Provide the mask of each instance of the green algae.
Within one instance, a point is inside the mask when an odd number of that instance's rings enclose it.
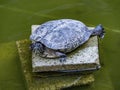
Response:
[[[23,82],[23,76],[21,74],[20,66],[19,57],[18,57],[16,45],[14,41],[6,43],[4,43],[0,44],[0,90],[25,90]]]
[[[54,74],[54,72],[38,73],[34,73],[32,72],[31,61],[32,63],[31,58],[31,53],[29,49],[29,47],[30,41],[26,39],[26,40],[17,41],[16,43],[17,43],[18,50],[20,58],[21,64],[23,70],[23,74],[25,78],[26,82],[26,84],[29,90],[39,90],[37,89],[42,90],[42,89],[49,90],[53,90],[60,89],[73,86],[77,86],[89,84],[93,82],[94,80],[94,76],[91,74],[82,75],[80,74],[70,74],[55,72]]]

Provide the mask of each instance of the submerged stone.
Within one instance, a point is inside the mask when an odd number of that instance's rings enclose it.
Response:
[[[93,82],[94,80],[94,75],[92,74],[88,74],[82,75],[79,73],[67,73],[61,72],[63,73],[57,72],[43,72],[35,73],[37,72],[32,72],[32,70],[31,63],[32,65],[31,58],[31,52],[29,48],[30,42],[29,40],[21,40],[16,42],[17,46],[20,59],[21,65],[22,71],[23,69],[23,74],[25,78],[26,85],[28,90],[62,90],[60,89],[74,86],[77,86],[89,84]]]

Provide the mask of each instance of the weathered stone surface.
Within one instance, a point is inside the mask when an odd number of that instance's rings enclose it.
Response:
[[[69,54],[67,54],[67,58],[66,62],[62,63],[58,60],[60,59],[51,59],[41,58],[41,57],[34,54],[34,52],[32,52],[32,64],[33,72],[51,71],[68,71],[68,70],[72,71],[76,70],[74,71],[78,70],[82,71],[91,69],[95,69],[100,67],[99,61],[98,46],[98,41],[97,36],[93,36],[95,37],[91,37],[88,42],[83,45],[82,46],[78,48],[74,51]],[[32,25],[32,33],[36,28],[40,25]],[[90,27],[88,28],[92,28],[94,27]]]
[[[16,42],[18,50],[19,55],[20,57],[21,67],[23,71],[23,74],[25,78],[26,84],[28,90],[62,90],[60,89],[74,86],[78,86],[92,83],[94,80],[94,75],[92,74],[88,74],[82,75],[79,73],[65,73],[61,72],[63,73],[57,72],[43,72],[35,73],[37,72],[32,72],[31,63],[31,52],[29,48],[30,42],[29,40],[25,39],[26,40],[21,40]]]

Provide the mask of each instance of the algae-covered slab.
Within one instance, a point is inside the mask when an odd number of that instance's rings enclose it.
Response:
[[[28,90],[56,90],[68,87],[75,86],[83,85],[92,83],[94,80],[94,76],[91,74],[82,75],[78,73],[76,74],[73,73],[69,74],[71,73],[66,73],[52,72],[48,72],[42,73],[44,72],[35,73],[37,72],[32,72],[32,68],[31,53],[29,49],[29,47],[30,41],[28,40],[21,40],[16,42],[20,58],[22,70],[23,70],[23,74],[25,78],[26,83]]]
[[[93,36],[95,37],[91,37],[88,42],[83,45],[82,46],[78,48],[74,51],[69,54],[67,54],[67,58],[66,62],[61,63],[58,58],[56,59],[49,59],[43,58],[37,55],[33,52],[32,53],[32,67],[33,72],[51,71],[74,71],[78,70],[79,71],[90,70],[94,70],[100,67],[99,61],[98,46],[98,41],[97,36]],[[32,32],[38,27],[40,26],[38,25],[32,25]],[[91,29],[92,28],[94,27],[87,27]]]

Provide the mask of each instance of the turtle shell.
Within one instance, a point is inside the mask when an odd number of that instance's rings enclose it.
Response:
[[[47,47],[54,50],[59,50],[65,52],[69,52],[73,50],[79,46],[81,45],[88,40],[91,34],[91,33],[85,25],[81,22],[76,20],[68,19],[60,19],[62,20],[57,20],[49,21],[41,25],[34,31],[33,32],[30,37],[30,39],[35,41],[36,42],[40,42],[46,46]]]

